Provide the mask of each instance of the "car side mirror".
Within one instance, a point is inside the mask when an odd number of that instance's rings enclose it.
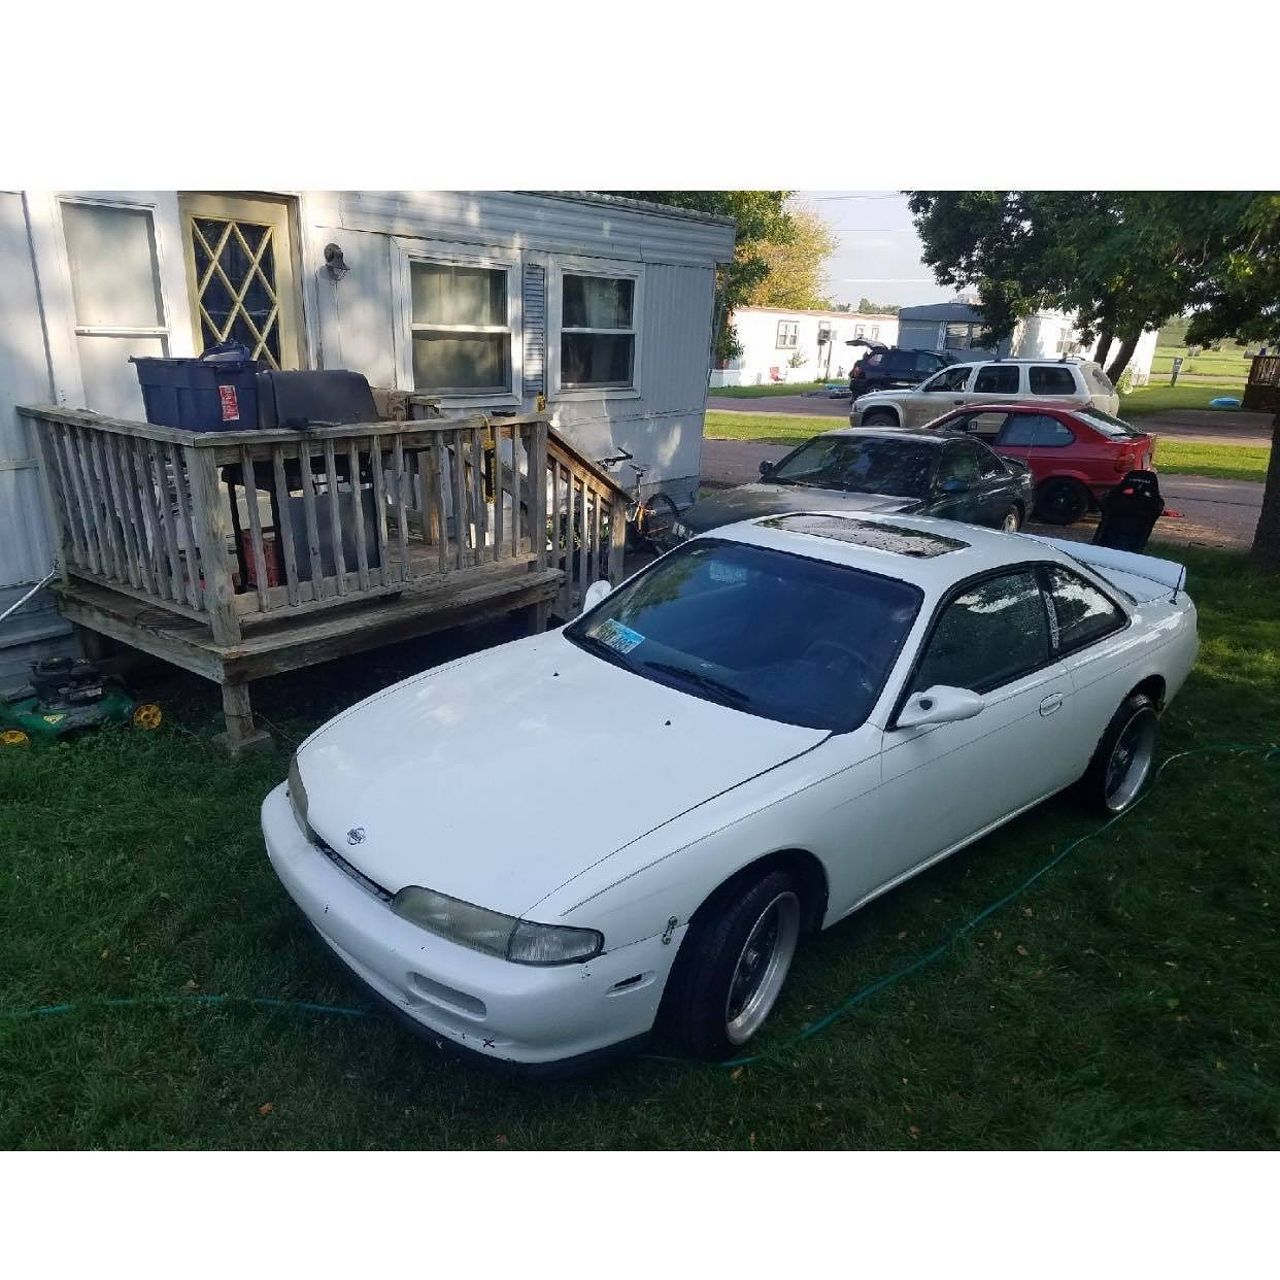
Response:
[[[761,477],[766,477],[772,473],[775,464],[766,460],[762,460],[759,465],[759,473]]]
[[[607,580],[596,580],[588,588],[585,594],[581,613],[585,614],[597,606],[612,593],[613,587]]]
[[[977,715],[984,709],[985,701],[980,695],[970,690],[944,685],[935,685],[910,696],[897,717],[895,727],[902,729],[931,725],[938,725],[967,719]]]

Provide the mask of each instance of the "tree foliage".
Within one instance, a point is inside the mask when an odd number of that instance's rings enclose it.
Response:
[[[917,192],[907,193],[929,264],[941,284],[976,287],[991,341],[1008,337],[1018,319],[1039,309],[1059,308],[1076,313],[1082,338],[1099,340],[1101,353],[1118,337],[1121,348],[1108,370],[1114,380],[1124,370],[1144,330],[1156,328],[1194,303],[1197,286],[1215,256],[1225,231],[1238,224],[1253,196],[1249,193],[1100,192],[1068,191]]]
[[[877,303],[864,296],[860,299],[855,311],[860,314],[870,314],[897,315],[901,309],[900,304]]]
[[[825,263],[836,247],[836,240],[828,225],[817,213],[805,208],[788,209],[790,224],[788,238],[776,240],[766,237],[754,243],[750,251],[768,268],[763,278],[747,292],[745,305],[808,309],[823,309],[829,307],[830,301],[825,292]]]

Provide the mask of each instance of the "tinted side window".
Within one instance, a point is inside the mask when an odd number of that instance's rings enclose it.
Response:
[[[1034,414],[1015,414],[1010,417],[996,441],[997,446],[1014,447],[1064,447],[1073,443],[1075,438],[1069,428],[1055,418]]]
[[[865,368],[879,368],[884,362],[884,353],[877,352],[865,357],[861,362]]]
[[[977,482],[979,472],[978,449],[969,441],[957,441],[946,445],[938,468],[937,481],[940,485],[947,481],[960,481],[969,486]]]
[[[1076,649],[1103,637],[1123,625],[1125,616],[1104,594],[1073,572],[1059,566],[1051,566],[1048,570],[1051,598],[1056,624],[1056,646],[1061,651]]]
[[[894,350],[886,354],[884,363],[886,371],[897,373],[914,372],[915,364],[914,353]]]
[[[986,446],[975,446],[977,450],[980,473],[985,478],[992,478],[998,476],[1007,475],[1008,470],[1003,461]]]
[[[985,693],[1045,663],[1049,657],[1049,624],[1042,596],[1033,572],[1021,571],[986,580],[963,591],[945,610],[935,628],[911,688],[914,693],[938,683]]]
[[[1073,395],[1077,392],[1074,373],[1071,367],[1062,365],[1030,366],[1029,379],[1030,392],[1035,395]]]
[[[1097,366],[1091,365],[1086,367],[1086,373],[1089,381],[1094,389],[1108,395],[1112,394],[1115,390],[1114,386],[1103,370]]]
[[[932,379],[923,389],[929,392],[951,392],[962,391],[971,371],[969,366],[953,366],[944,370]]]
[[[997,364],[983,367],[979,370],[973,389],[975,393],[986,393],[1016,395],[1019,389],[1019,370],[1017,366]]]
[[[915,365],[916,371],[923,377],[937,371],[941,366],[941,360],[936,356],[923,352],[917,353]]]

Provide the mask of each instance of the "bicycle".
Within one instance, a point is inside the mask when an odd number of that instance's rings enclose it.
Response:
[[[618,454],[597,460],[597,465],[609,473],[620,463],[628,462],[635,475],[635,486],[626,516],[626,545],[630,550],[650,549],[661,553],[670,548],[673,530],[678,518],[678,510],[672,499],[661,490],[642,498],[642,482],[649,468],[634,461],[634,454],[620,447]]]

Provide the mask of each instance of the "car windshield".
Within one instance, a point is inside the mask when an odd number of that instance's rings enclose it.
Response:
[[[825,489],[913,498],[927,497],[936,454],[934,445],[903,439],[822,436],[809,441],[779,463],[766,477],[769,482],[783,484],[802,484]]]
[[[656,562],[563,632],[572,642],[603,659],[650,680],[764,718],[819,729],[845,731],[859,726],[871,711],[919,607],[923,593],[911,584],[826,561],[718,539],[695,539]]]
[[[1110,439],[1125,439],[1144,434],[1129,424],[1099,409],[1092,408],[1075,411],[1077,416],[1095,430]]]

